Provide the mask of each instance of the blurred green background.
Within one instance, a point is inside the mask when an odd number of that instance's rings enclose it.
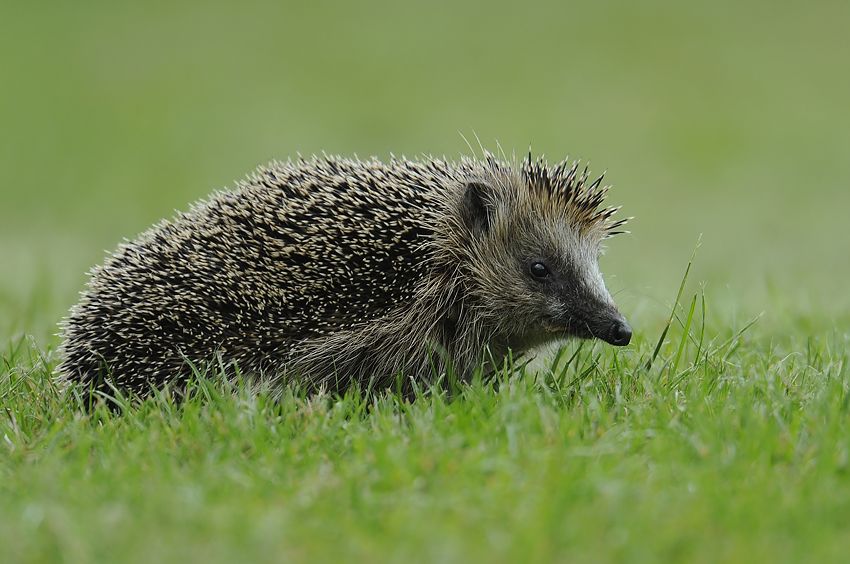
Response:
[[[0,19],[0,341],[26,332],[43,344],[55,344],[55,325],[83,287],[86,271],[122,240],[273,158],[324,151],[348,155],[433,154],[455,157],[470,152],[461,134],[494,150],[497,141],[506,149],[589,159],[594,171],[608,170],[612,203],[623,203],[633,234],[613,239],[602,268],[625,313],[639,320],[662,320],[700,233],[703,237],[693,277],[704,282],[709,300],[734,320],[764,312],[767,325],[779,309],[812,321],[814,327],[829,327],[850,308],[847,289],[850,261],[846,214],[850,204],[850,2],[560,2],[464,3],[439,0],[419,3],[151,2],[2,3]]]

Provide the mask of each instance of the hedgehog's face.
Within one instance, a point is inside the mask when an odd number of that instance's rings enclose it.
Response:
[[[598,338],[614,345],[623,346],[631,341],[631,328],[617,309],[604,283],[598,266],[601,238],[583,233],[552,205],[534,198],[525,199],[525,194],[518,190],[519,198],[499,198],[504,186],[492,196],[488,183],[472,183],[467,186],[465,201],[466,214],[473,232],[470,240],[473,281],[482,313],[495,327],[495,333],[504,337],[512,348],[521,348],[565,337]]]

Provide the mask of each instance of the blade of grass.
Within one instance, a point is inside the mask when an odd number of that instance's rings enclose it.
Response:
[[[687,265],[676,296],[672,306],[670,315],[663,331],[656,345],[652,355],[645,365],[645,369],[649,370],[654,362],[658,355],[672,323],[676,313],[676,309],[679,303],[684,290],[685,285],[687,281],[691,267],[694,261],[696,253],[701,244],[701,234],[693,250]]]
[[[672,365],[670,374],[676,374],[682,355],[690,333],[690,329],[695,311],[697,296],[695,293],[691,302],[688,314],[680,341],[675,358]]]

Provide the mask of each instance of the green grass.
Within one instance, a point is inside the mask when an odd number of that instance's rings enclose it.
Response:
[[[507,363],[495,380],[425,390],[412,402],[390,392],[308,397],[289,389],[279,401],[266,391],[204,378],[195,383],[188,399],[177,403],[167,391],[143,402],[119,400],[117,409],[85,410],[81,391],[58,392],[49,377],[53,360],[26,342],[18,342],[2,357],[0,445],[0,561],[304,561],[587,561],[614,560],[841,561],[850,537],[845,521],[850,512],[848,335],[835,332],[822,338],[770,339],[758,334],[758,321],[727,329],[706,320],[705,297],[695,293],[661,330],[659,343],[644,337],[624,351],[589,343],[569,346],[535,371]]]
[[[830,0],[806,2],[543,1],[523,2],[272,2],[264,0],[123,3],[94,1],[6,3],[0,13],[0,562],[427,560],[479,561],[722,560],[843,561],[850,538],[848,352],[850,308],[847,212],[850,207],[850,46],[846,32],[850,3]],[[600,344],[567,345],[553,372],[507,369],[493,382],[427,391],[411,404],[393,395],[306,398],[289,389],[282,400],[204,380],[193,398],[178,405],[166,396],[118,411],[85,412],[73,396],[60,396],[47,375],[56,363],[57,325],[84,286],[86,271],[121,241],[268,160],[303,153],[459,155],[477,135],[485,146],[590,159],[593,172],[608,170],[612,204],[623,204],[633,234],[613,239],[602,263],[608,285],[636,332],[634,344],[619,351]],[[702,243],[686,284],[680,285],[684,266],[701,234]]]

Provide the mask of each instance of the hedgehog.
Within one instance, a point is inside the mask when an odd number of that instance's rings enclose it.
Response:
[[[311,389],[341,392],[353,385],[376,387],[431,385],[449,373],[462,380],[498,366],[508,353],[520,354],[540,345],[567,338],[600,339],[618,347],[629,344],[633,332],[606,289],[597,261],[605,239],[618,233],[627,219],[615,219],[616,207],[602,207],[608,189],[601,176],[591,181],[586,167],[568,159],[552,166],[544,158],[505,159],[486,152],[481,158],[360,160],[323,155],[263,165],[232,189],[218,192],[124,243],[91,273],[86,290],[62,323],[59,377],[105,393],[116,390],[143,396],[169,383],[180,390],[196,371],[211,368],[273,383],[278,388],[290,383]]]

